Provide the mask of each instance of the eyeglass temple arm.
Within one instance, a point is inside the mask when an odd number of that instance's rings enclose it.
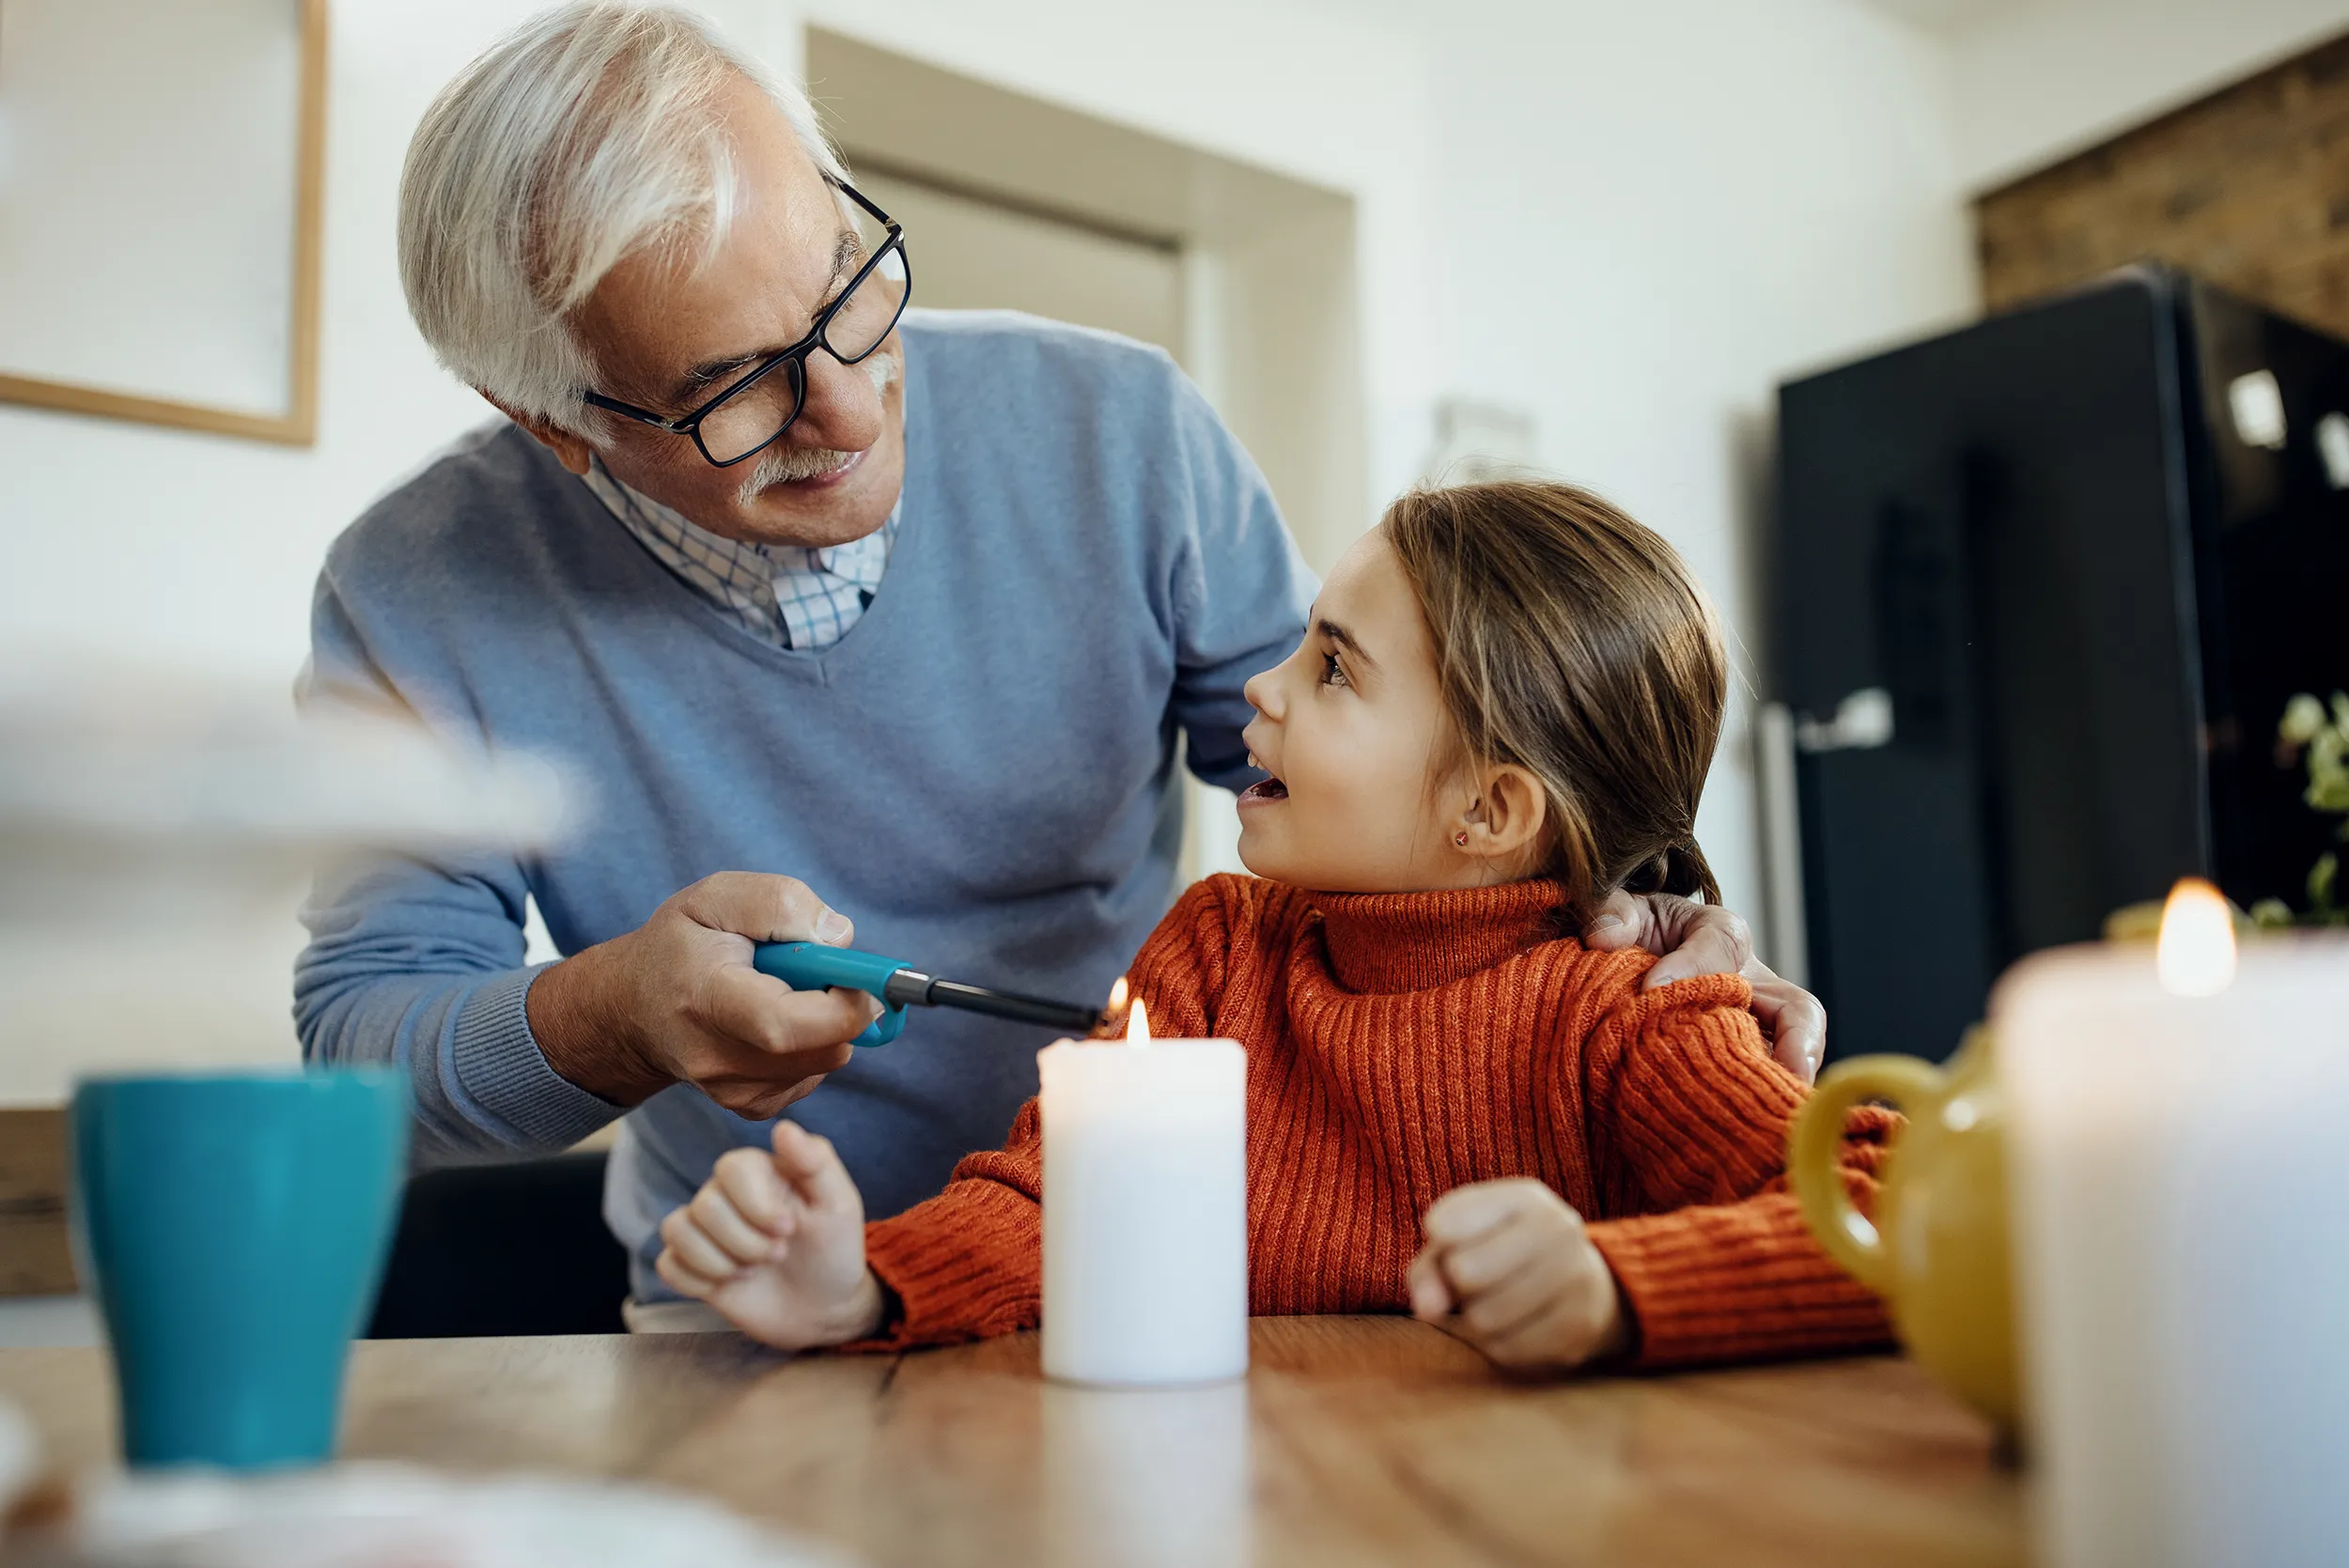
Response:
[[[582,400],[589,404],[674,434],[690,434],[684,422],[673,421],[647,411],[590,390],[582,395]]]

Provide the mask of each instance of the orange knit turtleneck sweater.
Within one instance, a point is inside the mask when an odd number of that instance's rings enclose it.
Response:
[[[1639,1364],[1656,1366],[1824,1351],[1883,1343],[1890,1333],[1879,1300],[1839,1270],[1810,1236],[1782,1179],[1788,1123],[1807,1091],[1766,1054],[1741,979],[1716,975],[1641,993],[1646,955],[1596,955],[1560,936],[1563,891],[1549,881],[1424,894],[1324,895],[1250,877],[1219,876],[1190,889],[1143,947],[1130,976],[1159,1037],[1232,1037],[1246,1047],[1250,1293],[1257,1315],[1407,1311],[1406,1269],[1421,1246],[1420,1218],[1439,1195],[1466,1183],[1517,1175],[1540,1178],[1583,1215],[1632,1312]],[[1020,1111],[1003,1149],[967,1157],[941,1195],[867,1229],[868,1261],[896,1300],[876,1347],[954,1342],[1036,1326],[1041,1311],[1041,1123],[1034,1100]],[[1845,1126],[1845,1179],[1864,1205],[1896,1117],[1862,1108]]]

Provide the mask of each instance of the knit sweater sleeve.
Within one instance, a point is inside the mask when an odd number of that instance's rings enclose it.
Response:
[[[892,1218],[866,1227],[866,1262],[892,1299],[888,1316],[876,1337],[847,1347],[855,1350],[896,1349],[985,1338],[1036,1326],[1041,1305],[1042,1121],[1037,1098],[1022,1105],[1003,1148],[969,1155],[958,1163],[947,1187],[939,1195]]]
[[[1589,1040],[1584,1088],[1593,1166],[1609,1217],[1591,1223],[1589,1234],[1614,1274],[1635,1320],[1639,1366],[1661,1367],[1858,1348],[1886,1342],[1890,1329],[1880,1300],[1840,1269],[1811,1236],[1783,1176],[1788,1128],[1808,1090],[1769,1057],[1750,1011],[1748,987],[1734,976],[1712,976],[1635,995],[1611,1012]],[[1869,1208],[1897,1116],[1875,1108],[1859,1108],[1845,1121],[1843,1176],[1857,1203]]]
[[[530,886],[519,850],[494,846],[425,853],[356,853],[322,862],[302,917],[311,935],[293,974],[294,1018],[305,1062],[318,1065],[392,1064],[406,1068],[412,1087],[412,1159],[419,1168],[561,1151],[617,1117],[623,1110],[561,1077],[544,1057],[528,1022],[527,995],[544,966],[525,962],[524,918]],[[312,617],[312,653],[296,690],[303,712],[320,720],[353,713],[414,720],[436,711],[451,743],[462,749],[487,741],[447,716],[457,705],[412,702],[378,660],[362,625],[383,618],[366,593],[339,580],[339,544],[318,585]]]
[[[1040,1322],[1042,1292],[1043,1124],[1038,1098],[1023,1105],[1003,1148],[967,1156],[941,1194],[891,1219],[866,1226],[866,1260],[893,1300],[880,1334],[848,1348],[879,1350],[956,1343],[1031,1328]],[[1227,974],[1231,927],[1249,903],[1245,879],[1219,876],[1190,889],[1144,942],[1128,975],[1148,1010],[1154,1033],[1163,1037],[1199,1037],[1212,1032],[1214,1004]]]

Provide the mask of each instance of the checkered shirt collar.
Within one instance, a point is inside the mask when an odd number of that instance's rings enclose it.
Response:
[[[902,495],[880,530],[843,545],[819,549],[750,544],[726,538],[691,522],[678,512],[620,483],[596,458],[583,480],[607,509],[677,578],[753,635],[786,648],[816,652],[836,644],[860,618],[876,595],[892,554],[902,511]]]

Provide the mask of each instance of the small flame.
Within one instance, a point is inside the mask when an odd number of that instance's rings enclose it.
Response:
[[[1121,975],[1114,983],[1111,991],[1106,1011],[1113,1016],[1125,1010],[1129,995],[1129,986],[1127,978]]]
[[[1134,998],[1126,1031],[1126,1041],[1130,1046],[1147,1046],[1151,1039],[1147,1018],[1146,1006],[1140,998]]]
[[[2216,995],[2232,984],[2237,969],[2237,952],[2231,909],[2218,891],[2205,880],[2190,877],[2179,880],[2165,904],[2156,951],[2156,971],[2163,988],[2178,996],[2198,997]]]

